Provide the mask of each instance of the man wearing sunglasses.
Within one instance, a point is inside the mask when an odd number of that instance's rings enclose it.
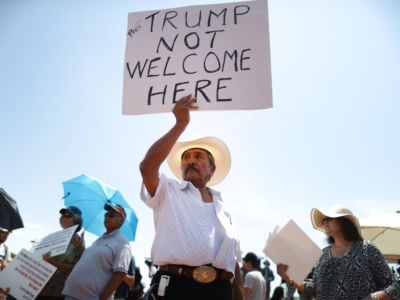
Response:
[[[126,215],[122,206],[106,204],[104,208],[106,211],[104,221],[105,233],[90,246],[85,251],[66,281],[63,292],[66,300],[77,300],[81,299],[90,300],[112,300],[114,293],[123,280],[128,271],[132,255],[128,240],[120,233],[120,228],[125,221]]]

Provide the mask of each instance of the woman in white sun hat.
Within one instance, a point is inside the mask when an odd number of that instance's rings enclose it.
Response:
[[[140,169],[143,180],[141,198],[153,211],[156,232],[151,252],[154,265],[158,265],[158,270],[152,279],[152,287],[145,295],[152,294],[152,299],[175,300],[223,300],[243,300],[243,283],[238,263],[241,259],[239,243],[232,225],[232,221],[219,192],[209,187],[222,181],[229,171],[231,162],[228,148],[219,138],[208,137],[186,142],[176,142],[190,121],[189,111],[197,108],[196,99],[189,95],[178,100],[173,110],[176,121],[173,127],[162,137],[151,146],[140,165]],[[171,170],[179,180],[168,178],[160,172],[160,166],[166,159]]]
[[[323,253],[313,269],[313,276],[302,283],[295,281],[286,274],[289,266],[282,264],[277,264],[277,272],[284,280],[304,294],[312,295],[318,299],[344,299],[353,300],[360,299],[367,300],[400,299],[400,281],[393,273],[378,248],[370,242],[363,240],[358,219],[353,214],[350,210],[342,206],[338,205],[326,210],[321,210],[314,207],[311,211],[311,220],[313,227],[324,232],[327,236],[328,246],[323,249]]]

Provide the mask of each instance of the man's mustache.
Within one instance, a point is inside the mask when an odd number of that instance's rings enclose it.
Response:
[[[193,165],[189,165],[185,170],[185,174],[186,173],[191,170],[196,171],[194,172],[199,172],[197,168]]]

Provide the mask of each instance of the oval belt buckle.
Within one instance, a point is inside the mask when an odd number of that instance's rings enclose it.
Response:
[[[209,266],[200,266],[193,270],[193,278],[198,282],[204,283],[208,283],[212,282],[216,279],[217,275],[217,273],[215,269]]]

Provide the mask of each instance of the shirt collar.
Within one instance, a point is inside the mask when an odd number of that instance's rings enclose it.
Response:
[[[119,233],[120,232],[120,228],[118,228],[116,229],[111,232],[107,234],[108,233],[104,233],[102,236],[102,238],[107,238],[114,235]]]
[[[188,181],[182,180],[179,185],[179,189],[183,190],[187,188],[193,188],[197,190],[197,188],[189,181]],[[209,190],[211,194],[219,196],[219,194],[220,193],[212,188],[208,187]],[[217,197],[219,198],[221,197]]]

